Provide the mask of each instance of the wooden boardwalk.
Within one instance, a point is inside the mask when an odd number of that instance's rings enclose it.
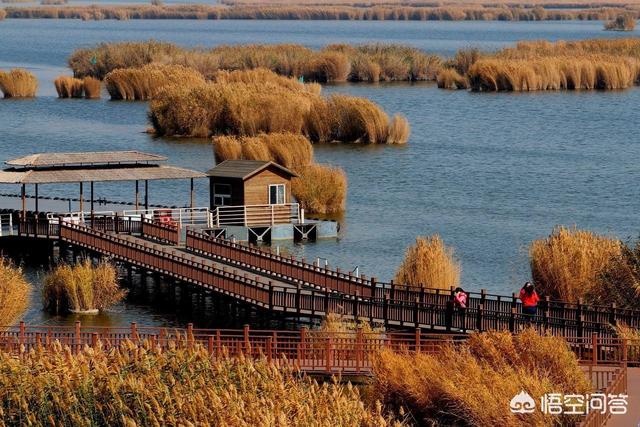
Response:
[[[118,217],[93,218],[85,224],[38,222],[20,222],[19,227],[20,236],[58,240],[62,244],[89,251],[217,293],[223,294],[260,308],[294,317],[322,317],[329,313],[338,313],[348,318],[365,319],[385,326],[447,332],[481,331],[495,329],[515,332],[529,325],[546,332],[567,337],[613,336],[613,325],[621,322],[640,328],[640,311],[547,300],[540,301],[538,315],[531,317],[525,315],[516,295],[506,296],[489,294],[485,291],[469,293],[468,306],[464,311],[453,306],[453,291],[403,286],[392,283],[381,283],[374,278],[360,277],[291,257],[284,257],[256,248],[209,236],[199,231],[188,229],[183,245],[180,229],[176,226]]]

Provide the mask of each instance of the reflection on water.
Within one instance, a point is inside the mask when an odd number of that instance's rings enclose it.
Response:
[[[349,183],[347,210],[342,219],[342,238],[303,245],[284,244],[287,249],[308,259],[326,258],[331,266],[354,269],[384,281],[391,279],[406,247],[418,235],[439,233],[461,258],[465,288],[511,294],[528,278],[527,247],[531,240],[547,235],[555,224],[575,225],[624,238],[637,236],[640,205],[638,190],[640,147],[635,133],[639,115],[640,91],[508,94],[478,94],[438,90],[431,84],[349,84],[323,87],[324,93],[346,93],[371,98],[390,113],[401,112],[409,119],[413,131],[408,146],[317,145],[316,160],[344,167]],[[370,22],[156,21],[104,22],[8,20],[0,23],[0,68],[14,64],[31,66],[41,80],[40,96],[32,100],[0,100],[0,151],[3,160],[40,151],[141,150],[168,156],[171,163],[204,171],[213,166],[213,148],[208,140],[154,139],[144,132],[147,127],[147,103],[55,99],[52,79],[64,71],[65,59],[75,47],[103,41],[161,39],[188,45],[212,45],[221,43],[272,42],[302,43],[314,47],[334,42],[401,41],[446,55],[469,44],[491,49],[519,39],[609,37],[618,34],[602,32],[599,22],[498,23],[494,22]],[[140,323],[178,325],[185,320],[172,312],[153,309],[137,300],[133,292],[131,299],[107,316],[116,325],[134,320]],[[151,203],[182,205],[188,203],[188,182],[170,181],[150,183]],[[133,200],[134,183],[115,184],[97,183],[95,196],[115,200]],[[77,186],[44,186],[40,194],[77,197]],[[207,181],[196,182],[197,205],[207,205]],[[28,316],[31,321],[48,321],[36,301]],[[1,194],[18,188],[0,187]],[[191,315],[197,323],[201,315]]]

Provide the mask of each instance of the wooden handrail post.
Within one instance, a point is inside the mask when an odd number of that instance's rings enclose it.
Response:
[[[266,355],[268,363],[271,364],[272,362],[272,337],[267,337],[266,346]]]
[[[617,307],[616,303],[612,303],[611,306],[609,316],[609,323],[615,327],[616,325],[617,327],[617,317],[616,315]]]
[[[416,297],[415,300],[414,304],[413,319],[414,327],[417,328],[419,327],[419,312],[420,302],[419,297]]]
[[[190,349],[193,345],[194,341],[193,327],[193,323],[188,323],[187,326],[187,343]]]
[[[363,329],[361,325],[358,325],[356,332],[356,372],[360,374],[361,365],[363,365]]]
[[[515,323],[516,307],[512,306],[511,309],[509,320],[509,330],[511,333],[515,333],[515,328],[516,330]]]
[[[545,307],[544,305],[543,316],[543,323],[545,331],[546,332],[548,330],[550,321],[550,298],[548,295],[544,297]]]
[[[453,319],[453,301],[448,300],[446,303],[445,318],[445,327],[448,332],[451,331]]]
[[[622,358],[623,364],[626,368],[627,365],[628,359],[628,340],[627,338],[623,338],[622,343]]]
[[[269,307],[269,309],[272,313],[274,304],[273,303],[273,284],[271,280],[268,281],[269,293],[268,301]]]
[[[389,298],[389,294],[387,293],[385,293],[383,300],[383,319],[385,323],[388,321],[388,314]]]
[[[592,333],[592,365],[595,365],[594,366],[598,364],[598,336],[596,332]]]
[[[250,326],[246,323],[243,327],[244,346],[244,350],[247,355],[251,355],[251,351],[249,337]]]
[[[75,342],[76,352],[80,351],[81,345],[81,322],[76,320],[75,325],[75,332],[74,334],[75,338]]]
[[[360,295],[359,291],[356,290],[354,298],[353,309],[353,317],[355,322],[357,322],[359,317],[359,303]]]
[[[131,322],[131,333],[130,331],[131,339],[132,341],[137,343],[138,338],[137,327],[137,323],[135,322]]]
[[[415,333],[415,351],[416,353],[420,353],[421,351],[421,330],[420,328],[416,328]]]
[[[306,351],[305,348],[308,329],[305,325],[300,330],[300,342],[298,346],[298,355],[297,353],[298,359],[298,368],[302,367],[301,366],[301,362],[306,355]]]
[[[219,357],[221,356],[222,348],[221,338],[221,334],[220,330],[216,330],[216,356]]]
[[[19,345],[24,345],[25,341],[25,332],[26,330],[25,323],[24,321],[20,321],[19,326]]]
[[[208,352],[210,356],[213,356],[214,352],[214,337],[211,335],[210,334],[207,338],[207,346]]]
[[[326,373],[328,374],[332,372],[333,362],[333,345],[332,338],[333,337],[329,336],[326,344],[325,365]]]
[[[580,338],[584,336],[583,321],[583,300],[582,298],[578,298],[577,305],[576,320],[577,318],[577,336]]]
[[[480,303],[477,310],[476,323],[476,330],[478,331],[482,331],[482,322],[484,307],[484,303]]]
[[[91,336],[91,347],[95,349],[98,345],[98,334],[97,332],[93,332]]]

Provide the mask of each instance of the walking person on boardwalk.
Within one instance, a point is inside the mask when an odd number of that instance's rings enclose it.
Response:
[[[460,313],[462,329],[466,331],[466,312],[468,295],[461,287],[457,287],[455,290],[453,302],[455,307],[457,307]]]
[[[519,297],[522,302],[523,306],[523,312],[527,317],[529,323],[537,313],[537,304],[540,299],[532,283],[526,282],[520,291]]]

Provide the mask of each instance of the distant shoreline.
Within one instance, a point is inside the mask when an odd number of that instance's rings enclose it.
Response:
[[[167,19],[211,20],[225,19],[250,20],[296,20],[409,21],[512,21],[611,20],[623,13],[636,18],[640,17],[640,7],[612,7],[611,3],[599,6],[595,2],[591,8],[586,4],[574,4],[577,8],[562,8],[559,4],[518,6],[494,3],[485,5],[480,4],[467,6],[456,5],[434,6],[389,5],[360,7],[360,6],[325,5],[315,6],[290,6],[286,5],[266,6],[182,5],[156,6],[148,4],[130,5],[110,5],[106,6],[94,5],[78,6],[70,5],[10,6],[0,10],[6,12],[6,19],[71,19],[94,20]]]

